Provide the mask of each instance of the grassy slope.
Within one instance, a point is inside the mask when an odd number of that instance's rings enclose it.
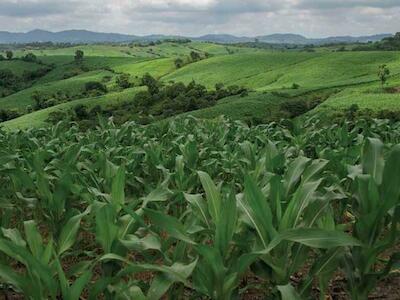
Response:
[[[348,108],[353,104],[357,104],[360,109],[370,109],[374,111],[378,111],[383,109],[387,109],[393,111],[400,111],[400,93],[390,93],[386,90],[383,89],[379,82],[376,82],[345,89],[339,93],[333,96],[317,108],[314,112],[343,110]],[[389,83],[388,88],[393,87],[400,87],[400,76],[398,75],[389,79]]]
[[[80,104],[84,105],[89,109],[97,105],[99,105],[104,108],[110,105],[115,105],[124,102],[128,101],[132,101],[134,97],[137,92],[143,90],[142,88],[132,88],[120,92],[114,93],[110,93],[106,95],[101,96],[92,98],[87,98],[76,100],[69,102],[60,104],[49,108],[34,112],[6,122],[0,124],[9,130],[17,129],[21,129],[31,127],[40,127],[46,125],[46,120],[49,116],[49,114],[57,111],[64,112],[74,108],[75,106]]]
[[[186,44],[164,43],[158,45],[141,47],[137,46],[92,45],[82,45],[71,47],[55,49],[50,49],[36,50],[32,49],[26,50],[19,50],[15,51],[15,56],[19,57],[31,52],[38,56],[44,57],[59,56],[66,56],[73,57],[77,49],[84,51],[86,57],[94,56],[111,57],[145,57],[149,58],[172,57],[189,55],[192,50],[206,52],[216,55],[228,54],[226,47],[222,45],[208,44],[196,42]],[[230,51],[243,52],[253,51],[255,50],[233,47],[229,47]]]
[[[56,68],[43,77],[37,81],[37,85],[45,83],[59,80],[63,80],[65,74],[76,72],[82,72],[79,65],[76,64],[70,56],[55,56],[51,57],[40,57],[40,59],[44,59],[47,63],[56,63]],[[99,70],[107,68],[116,69],[121,66],[133,64],[147,60],[147,58],[116,57],[91,57],[86,57],[82,65],[92,71],[95,70]]]
[[[108,71],[100,70],[90,72],[77,76],[68,79],[51,82],[43,84],[37,84],[29,88],[16,93],[4,98],[0,98],[0,109],[16,109],[24,111],[28,105],[32,105],[35,103],[31,98],[31,96],[34,91],[38,91],[44,94],[48,95],[52,95],[58,91],[67,92],[72,95],[81,93],[83,90],[84,84],[89,81],[101,81],[104,76],[113,76],[113,73]]]
[[[328,53],[270,52],[262,53],[238,54],[227,56],[215,57],[195,64],[189,65],[165,77],[164,80],[170,80],[188,82],[193,79],[211,88],[217,82],[228,84],[237,84],[260,90],[280,89],[289,87],[294,83],[300,84],[304,88],[319,88],[367,82],[377,79],[376,74],[377,66],[384,63],[388,64],[393,73],[400,73],[400,55],[395,52],[362,52]]]
[[[18,60],[12,60],[10,61],[0,61],[0,69],[8,69],[12,71],[15,75],[20,76],[25,72],[23,71],[33,71],[44,67],[40,65],[35,63],[26,62]]]
[[[188,65],[162,79],[169,80],[180,81],[188,83],[193,79],[209,87],[213,87],[216,83],[221,82],[228,85],[236,84],[240,82],[244,85],[253,88],[257,88],[272,82],[275,78],[269,79],[260,85],[260,82],[254,82],[253,78],[265,73],[272,72],[276,69],[293,65],[313,58],[315,54],[303,53],[284,53],[262,52],[258,53],[250,53],[219,56],[204,60],[197,63]]]
[[[273,118],[283,100],[283,98],[275,96],[270,93],[253,92],[249,96],[245,97],[235,96],[224,99],[218,102],[215,106],[187,113],[183,115],[191,115],[200,118],[211,119],[223,115],[232,119],[243,120],[256,118],[262,120]]]
[[[258,91],[245,98],[233,97],[221,101],[214,107],[189,113],[198,117],[211,118],[223,114],[236,119],[245,119],[250,116],[264,118],[278,107],[282,98],[262,93],[261,91],[286,89],[290,94],[317,89],[322,89],[335,86],[343,86],[342,92],[333,96],[321,106],[321,110],[343,108],[356,103],[362,108],[366,107],[379,109],[386,108],[399,110],[400,95],[384,93],[378,88],[376,72],[378,64],[387,63],[394,75],[400,73],[400,54],[393,52],[348,52],[342,53],[322,52],[316,53],[267,51],[195,42],[193,43],[176,45],[168,43],[155,46],[130,48],[126,46],[114,47],[105,45],[87,46],[42,51],[40,59],[47,63],[54,63],[57,68],[37,82],[34,87],[0,100],[0,108],[24,107],[31,103],[30,96],[33,90],[43,90],[50,93],[62,89],[72,91],[79,91],[85,82],[92,80],[101,80],[103,76],[111,74],[103,70],[94,71],[62,81],[64,74],[75,70],[76,66],[73,62],[73,53],[79,48],[85,51],[85,64],[90,70],[109,67],[118,72],[123,72],[140,77],[147,72],[165,81],[182,81],[187,83],[194,79],[210,88],[214,87],[215,83],[222,82],[228,85],[236,84],[246,86]],[[188,65],[177,71],[174,65],[174,57],[188,55],[192,50],[211,53],[214,57]],[[50,109],[43,112],[36,112],[17,121],[7,124],[31,124],[37,116],[41,123],[48,115]],[[82,99],[57,106],[57,109],[64,109],[70,105],[92,103],[92,99]],[[302,85],[300,90],[287,90],[294,82]],[[118,93],[104,96],[103,98],[117,99]],[[123,99],[126,95],[124,91],[118,96]],[[228,51],[235,54],[227,55]],[[393,82],[394,87],[398,82]]]
[[[174,71],[176,68],[174,64],[174,59],[170,58],[163,58],[159,59],[155,59],[148,61],[127,64],[114,67],[113,69],[118,72],[122,72],[130,74],[134,76],[140,77],[147,73],[148,73],[155,77],[159,78]]]

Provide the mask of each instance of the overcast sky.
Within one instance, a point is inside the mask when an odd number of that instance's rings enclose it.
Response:
[[[225,33],[251,36],[275,33],[297,33],[312,37],[319,37],[337,35],[366,35],[380,33],[393,33],[400,30],[400,0],[78,0],[0,0],[0,31],[27,31],[38,28],[54,31],[73,29],[84,29],[96,31],[125,33],[142,35],[149,34],[171,34],[195,36],[210,33]]]

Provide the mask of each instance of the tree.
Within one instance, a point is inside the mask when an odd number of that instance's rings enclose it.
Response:
[[[75,62],[79,63],[83,61],[84,56],[84,52],[81,50],[76,50],[75,55]]]
[[[184,62],[181,58],[177,58],[175,61],[175,65],[177,69],[182,68],[184,64]]]
[[[89,115],[85,105],[79,104],[74,107],[74,111],[76,116],[78,120],[82,120],[87,119]]]
[[[12,59],[14,55],[12,51],[6,51],[6,56],[8,60],[11,60]]]
[[[300,87],[300,85],[296,83],[293,83],[292,85],[292,89],[299,89]]]
[[[190,56],[192,60],[193,61],[197,61],[201,59],[200,54],[198,52],[192,51],[191,50]]]
[[[107,87],[103,84],[100,82],[95,81],[85,82],[85,90],[86,92],[95,91],[99,91],[105,93],[107,93]]]
[[[36,90],[32,93],[31,98],[35,103],[33,108],[35,111],[43,109],[47,107],[48,107],[46,102],[47,100],[47,96],[41,92]]]
[[[158,94],[159,92],[159,82],[149,74],[148,73],[144,75],[142,79],[142,85],[147,86],[148,88],[149,93],[152,95]]]
[[[390,74],[390,71],[386,64],[382,64],[384,65],[379,66],[378,76],[381,82],[382,86],[383,87],[386,83]]]
[[[125,73],[120,75],[119,75],[116,80],[116,82],[118,85],[120,87],[124,89],[130,88],[132,86],[130,82],[130,75]]]
[[[11,70],[7,69],[1,69],[0,72],[0,87],[4,87],[9,88],[17,85],[19,80],[18,80],[17,76],[14,75]]]
[[[29,53],[25,55],[22,59],[23,61],[30,62],[36,62],[37,60],[36,54],[35,56],[33,53]]]
[[[0,55],[0,61],[6,60],[5,59],[4,57],[1,53]]]

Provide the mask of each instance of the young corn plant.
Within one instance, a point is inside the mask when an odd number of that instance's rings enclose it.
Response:
[[[243,220],[254,231],[254,242],[251,250],[260,254],[260,258],[252,269],[256,274],[270,280],[279,291],[294,290],[290,285],[290,279],[300,268],[304,266],[311,249],[331,249],[359,245],[359,242],[335,227],[331,207],[331,201],[337,196],[334,192],[330,194],[321,188],[322,182],[319,178],[327,162],[320,160],[312,161],[304,157],[299,157],[288,165],[288,170],[284,176],[272,175],[268,184],[263,190],[259,188],[251,176],[246,176],[244,186],[244,194],[239,196],[238,201]]]
[[[384,145],[380,140],[373,138],[368,138],[363,149],[360,172],[355,178],[353,184],[353,203],[349,209],[354,219],[352,229],[354,237],[361,241],[361,245],[350,249],[343,259],[343,267],[347,278],[349,293],[352,299],[361,300],[367,299],[372,290],[376,287],[377,282],[389,274],[400,261],[400,253],[396,251],[389,251],[399,243],[400,201],[400,158],[400,145],[394,146],[389,152],[385,161],[384,154]]]
[[[57,244],[51,239],[45,244],[35,222],[31,221],[24,222],[24,226],[25,240],[17,229],[2,229],[2,237],[0,239],[0,252],[4,254],[7,258],[0,265],[0,278],[5,282],[11,286],[13,290],[22,294],[28,299],[36,300],[47,299],[58,299],[79,300],[84,289],[88,284],[92,276],[92,272],[90,266],[84,271],[78,271],[68,276],[76,278],[74,281],[65,274],[60,262],[63,253],[69,250],[75,242],[80,221],[84,214],[72,217],[61,233],[60,238]],[[12,261],[18,262],[23,266],[23,270],[17,271]]]

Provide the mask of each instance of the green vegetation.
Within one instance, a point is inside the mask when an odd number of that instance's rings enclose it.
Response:
[[[358,104],[361,110],[367,109],[397,112],[397,101],[399,97],[397,80],[393,80],[400,74],[400,58],[397,52],[367,52],[345,51],[334,52],[318,50],[317,52],[252,48],[245,45],[237,46],[172,40],[160,43],[155,43],[120,45],[66,45],[58,47],[54,45],[32,45],[26,49],[20,48],[13,50],[13,59],[0,61],[0,77],[7,78],[6,84],[0,85],[0,107],[8,116],[15,117],[65,103],[79,100],[84,103],[95,97],[105,93],[123,94],[123,90],[144,85],[140,78],[148,74],[159,81],[161,85],[182,84],[187,85],[193,81],[204,86],[209,90],[216,90],[216,84],[222,84],[226,87],[233,86],[243,87],[250,91],[249,96],[220,99],[209,107],[196,106],[197,110],[192,110],[191,114],[200,117],[210,118],[224,115],[253,124],[277,120],[282,117],[295,117],[307,111],[331,113],[343,113],[353,104]],[[153,105],[149,111],[151,120],[159,120],[154,115],[172,116],[187,110],[180,110],[171,114],[163,114],[164,105]],[[307,94],[323,93],[337,89],[327,97],[321,97],[318,102],[302,104],[308,99]],[[121,120],[138,120],[137,109],[129,109]],[[110,103],[118,115],[122,113],[121,108]],[[375,91],[379,81],[383,84],[384,90]],[[378,66],[385,66],[377,78]],[[33,122],[31,126],[43,125],[42,121]],[[97,88],[91,89],[87,86],[95,83]],[[125,99],[127,103],[136,103],[131,99]],[[113,116],[112,111],[107,111],[107,116]],[[371,88],[363,88],[371,84]],[[324,100],[328,100],[325,106]]]
[[[33,129],[16,133],[0,132],[0,179],[4,184],[0,185],[0,291],[8,297],[15,294],[30,299],[78,299],[82,296],[92,299],[160,299],[165,296],[171,299],[191,298],[228,299],[243,297],[250,286],[257,297],[271,299],[323,299],[331,293],[330,284],[338,273],[346,283],[345,292],[350,299],[366,299],[383,279],[395,275],[399,255],[400,177],[400,123],[362,120],[326,126],[315,117],[300,123],[285,121],[250,128],[242,123],[223,120],[200,121],[191,117],[147,126],[128,123],[118,127],[103,120],[96,129],[82,132],[74,125],[64,123],[45,129]]]
[[[385,65],[381,65],[379,68],[378,76],[381,82],[382,86],[383,87],[386,83],[390,74],[390,72],[389,68]]]
[[[258,42],[238,45],[222,45],[181,40],[170,40],[161,42],[97,45],[72,45],[36,44],[4,47],[9,50],[0,56],[0,298],[53,299],[216,299],[324,299],[339,291],[344,298],[362,300],[395,290],[399,267],[400,205],[400,53],[393,51],[353,51],[358,45],[329,45],[325,47],[269,47]],[[381,43],[395,43],[398,36]]]
[[[371,44],[365,45],[361,45],[354,48],[355,51],[373,51],[371,50],[380,51],[399,51],[400,49],[400,32],[399,32],[394,35],[396,36],[386,38],[381,41]]]

